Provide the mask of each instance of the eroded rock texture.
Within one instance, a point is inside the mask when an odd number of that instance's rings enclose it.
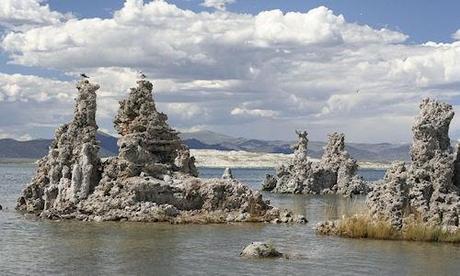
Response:
[[[87,80],[83,80],[77,83],[78,94],[72,122],[62,125],[55,131],[55,138],[50,147],[48,155],[38,162],[38,168],[31,184],[26,187],[18,201],[17,209],[29,212],[40,213],[44,211],[69,212],[75,210],[76,206],[80,201],[85,200],[99,182],[101,173],[101,162],[98,156],[99,147],[96,138],[97,127],[95,119],[96,113],[96,92],[100,86],[91,83]]]
[[[142,79],[137,82],[138,86],[132,89],[127,99],[120,102],[120,109],[114,121],[115,127],[119,134],[119,155],[108,159],[101,164],[97,155],[97,146],[95,135],[97,127],[94,118],[96,108],[94,91],[98,88],[85,80],[79,84],[79,94],[74,122],[59,129],[49,155],[41,161],[36,175],[31,185],[27,187],[19,201],[18,210],[32,211],[50,219],[74,219],[96,221],[119,220],[151,222],[152,221],[165,221],[175,223],[213,223],[249,221],[254,222],[306,222],[305,218],[274,208],[264,201],[260,193],[253,191],[238,181],[231,179],[215,179],[203,180],[196,177],[198,173],[188,149],[178,137],[178,133],[167,124],[167,116],[157,111],[152,96],[152,83]]]
[[[334,133],[329,135],[329,139],[323,155],[319,162],[310,162],[307,157],[308,140],[306,131],[302,132],[296,132],[298,136],[298,141],[293,147],[294,151],[294,157],[291,163],[287,165],[283,165],[277,168],[275,176],[267,175],[262,188],[264,190],[280,193],[297,193],[320,194],[337,193],[345,195],[358,194],[367,192],[367,185],[362,178],[356,175],[358,167],[356,160],[352,159],[345,149],[344,134]]]
[[[232,173],[232,170],[230,168],[226,168],[224,171],[224,172],[221,178],[224,179],[230,179],[228,180],[234,179],[234,177]]]
[[[252,242],[252,243],[245,247],[241,253],[240,252],[240,256],[250,258],[276,258],[283,257],[283,253],[280,253],[271,243],[265,242]]]
[[[399,228],[404,227],[404,218],[413,217],[433,225],[452,226],[459,226],[459,211],[460,206],[459,189],[456,185],[459,176],[454,174],[458,167],[458,154],[456,159],[452,151],[448,134],[450,123],[454,115],[452,105],[429,99],[424,99],[420,105],[420,111],[412,128],[413,134],[413,144],[411,150],[411,158],[412,164],[407,169],[403,163],[395,163],[387,172],[384,180],[376,185],[374,189],[370,194],[367,202],[373,216],[390,221],[394,227]]]
[[[119,153],[118,158],[114,160],[120,168],[118,172],[122,174],[116,177],[139,176],[141,172],[151,175],[161,175],[171,171],[181,171],[194,175],[198,175],[193,159],[185,145],[181,141],[177,132],[171,128],[167,123],[167,115],[157,111],[155,105],[152,95],[152,83],[145,80],[138,80],[138,87],[132,88],[127,99],[120,101],[120,107],[114,122],[114,126],[120,136],[118,143],[119,147]]]
[[[383,180],[375,183],[373,190],[369,192],[367,200],[371,214],[377,214],[382,219],[390,222],[393,226],[398,227],[402,225],[404,213],[408,206],[409,200],[409,191],[407,183],[408,174],[406,166],[403,162],[399,161],[393,163],[389,169],[386,172]]]

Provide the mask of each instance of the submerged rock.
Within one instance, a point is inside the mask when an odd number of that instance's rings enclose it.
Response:
[[[413,134],[413,144],[411,150],[411,164],[407,169],[403,162],[395,163],[387,172],[384,180],[377,184],[369,195],[367,202],[373,216],[390,222],[394,227],[399,229],[403,227],[405,218],[410,216],[432,225],[440,225],[448,227],[459,227],[459,216],[460,206],[459,187],[456,185],[459,177],[458,172],[458,164],[459,156],[454,157],[452,151],[448,134],[449,126],[454,114],[452,106],[448,104],[429,99],[424,99],[421,104],[419,113],[412,128]]]
[[[263,242],[252,242],[252,243],[245,247],[241,253],[240,252],[240,256],[244,257],[255,258],[276,258],[283,257],[283,254],[276,250],[276,249],[271,243]]]
[[[174,223],[200,223],[251,222],[295,222],[303,220],[289,212],[281,211],[269,205],[258,192],[253,191],[243,184],[233,179],[199,179],[194,160],[188,149],[179,138],[178,133],[167,124],[167,116],[156,109],[152,94],[152,84],[143,78],[137,82],[138,86],[131,89],[128,98],[120,102],[120,108],[114,121],[115,127],[120,136],[118,143],[120,154],[101,163],[97,155],[95,112],[96,112],[95,91],[99,86],[90,84],[87,80],[80,82],[74,121],[58,130],[49,155],[40,161],[36,175],[19,200],[17,209],[28,212],[33,212],[46,218],[55,219],[73,219],[93,221],[105,221],[114,220],[150,222],[163,221]]]
[[[312,162],[308,160],[307,154],[308,140],[306,131],[300,132],[296,131],[298,137],[298,141],[293,147],[294,151],[294,157],[291,163],[286,165],[282,165],[276,169],[276,176],[267,175],[261,189],[268,191],[272,191],[278,193],[296,193],[319,194],[337,193],[345,195],[368,193],[368,185],[362,178],[356,175],[358,167],[356,160],[352,159],[345,149],[344,135],[336,133],[331,134],[323,155],[319,162]]]

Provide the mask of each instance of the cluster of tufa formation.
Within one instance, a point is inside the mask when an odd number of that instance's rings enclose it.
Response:
[[[344,134],[335,133],[331,134],[323,155],[319,162],[313,162],[308,160],[307,153],[308,140],[306,131],[300,132],[296,131],[298,137],[298,141],[293,147],[294,151],[294,157],[290,164],[286,165],[282,165],[276,169],[276,176],[267,175],[262,188],[264,190],[279,193],[292,193],[323,194],[338,193],[348,196],[354,194],[358,194],[367,193],[368,187],[364,180],[356,174],[358,167],[356,160],[352,159],[345,149]]]
[[[390,222],[395,229],[402,229],[407,222],[417,220],[432,225],[439,225],[454,229],[459,226],[460,199],[459,189],[460,185],[459,156],[458,150],[455,159],[448,134],[450,123],[454,115],[452,106],[448,104],[429,99],[424,99],[421,104],[419,113],[412,128],[413,134],[413,144],[411,150],[411,165],[407,166],[402,162],[395,162],[386,173],[384,180],[376,184],[373,190],[368,196],[367,203],[374,218]]]
[[[174,223],[213,223],[247,221],[256,222],[306,222],[303,217],[295,217],[288,211],[281,211],[270,206],[268,202],[263,200],[261,194],[253,191],[241,183],[232,179],[230,171],[223,179],[199,180],[196,167],[188,149],[182,142],[175,131],[167,124],[167,116],[157,111],[152,96],[152,83],[141,78],[136,88],[132,88],[128,98],[120,102],[120,109],[113,123],[120,136],[118,143],[120,154],[101,163],[98,154],[98,144],[96,140],[97,125],[95,121],[96,105],[96,91],[99,87],[86,80],[80,81],[77,86],[79,92],[73,121],[57,130],[55,139],[48,155],[39,162],[38,169],[32,183],[26,187],[18,201],[17,209],[51,219],[73,219],[93,221],[121,220],[134,221],[166,221]]]

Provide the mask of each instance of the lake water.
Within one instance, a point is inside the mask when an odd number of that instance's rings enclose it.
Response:
[[[317,236],[312,229],[315,223],[329,216],[338,216],[352,206],[359,204],[362,200],[349,200],[336,196],[279,195],[263,194],[275,205],[292,209],[307,216],[309,223],[304,225],[240,224],[218,225],[185,225],[121,223],[55,222],[26,218],[14,211],[15,201],[25,183],[30,180],[34,169],[33,165],[4,165],[0,166],[0,203],[5,208],[0,213],[0,275],[21,274],[49,274],[98,275],[102,274],[131,275],[147,274],[154,275],[354,275],[460,275],[460,246],[449,244],[389,241],[357,240]],[[280,251],[293,255],[291,259],[250,260],[240,258],[239,253],[243,247],[253,241],[270,240]],[[234,176],[257,190],[264,176],[271,169],[234,169]],[[374,180],[383,177],[383,170],[364,170],[359,172],[367,179]],[[220,177],[222,169],[200,169],[202,177]]]

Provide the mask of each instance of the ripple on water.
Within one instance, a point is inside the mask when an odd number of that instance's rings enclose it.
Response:
[[[16,165],[0,165],[0,202],[9,209],[0,212],[0,274],[100,274],[136,274],[181,275],[212,274],[226,275],[245,274],[270,275],[316,275],[423,274],[456,275],[460,269],[460,263],[456,260],[460,252],[460,246],[443,244],[343,239],[334,237],[317,236],[312,229],[315,223],[329,216],[338,217],[347,210],[363,202],[359,197],[354,202],[335,196],[278,195],[263,193],[275,205],[292,209],[307,216],[310,222],[306,225],[238,224],[224,225],[180,225],[158,224],[116,223],[55,222],[26,218],[14,211],[15,201],[25,183],[30,181],[34,166]],[[280,251],[295,256],[290,259],[258,260],[240,258],[239,253],[249,242],[271,240]],[[258,189],[264,176],[271,169],[233,169],[234,175],[252,187]],[[204,177],[221,177],[222,169],[200,169]],[[361,171],[369,179],[384,175],[382,171]]]

